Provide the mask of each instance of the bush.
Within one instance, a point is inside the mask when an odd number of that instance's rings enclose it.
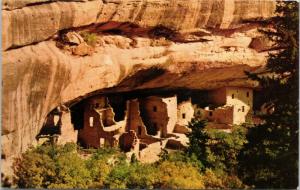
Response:
[[[128,179],[127,179],[130,173],[130,165],[124,161],[119,163],[113,168],[112,169],[109,175],[109,177],[108,175],[105,182],[105,186],[106,188],[121,189],[121,188],[123,189],[127,187],[127,183]]]
[[[190,155],[195,155],[203,166],[202,169],[211,168],[227,172],[234,174],[237,172],[238,160],[238,156],[241,150],[246,142],[246,129],[242,126],[234,126],[231,133],[227,133],[216,129],[205,129],[206,122],[202,120],[193,120],[188,126],[193,130],[188,135],[190,142],[187,152]]]
[[[81,32],[80,34],[83,38],[85,42],[89,45],[93,47],[95,47],[95,46],[97,42],[97,35],[94,33],[85,32]]]
[[[159,183],[156,185],[161,188],[171,188],[190,189],[199,189],[204,188],[204,184],[203,183],[202,178],[197,168],[187,163],[181,162],[175,162],[165,161],[161,163],[160,163],[158,167],[159,172],[158,175]]]
[[[16,182],[18,186],[18,187],[25,188],[47,188],[54,180],[56,174],[55,171],[55,162],[47,155],[41,155],[35,152],[31,151],[24,153],[21,158],[16,159],[14,163],[14,170],[15,174],[17,177]]]
[[[215,189],[222,188],[220,189],[228,188],[232,188],[239,189],[244,188],[246,187],[238,177],[233,175],[227,175],[227,173],[218,171],[214,171],[210,169],[206,169],[206,170],[203,175],[203,181],[205,185],[205,188],[211,189]]]
[[[15,161],[14,166],[14,170],[17,177],[17,181],[18,187],[25,188],[76,188],[74,187],[86,188],[89,184],[91,182],[89,173],[86,167],[84,162],[76,153],[76,145],[72,144],[67,144],[63,146],[57,146],[47,145],[38,147],[35,149],[31,149],[24,153],[20,158]]]
[[[54,181],[47,187],[50,188],[87,188],[92,181],[89,170],[87,168],[84,161],[75,153],[67,153],[59,156],[55,159],[56,165],[55,170],[56,168],[56,176]]]
[[[155,188],[157,183],[158,183],[158,175],[157,175],[159,171],[158,170],[154,165],[150,164],[146,164],[134,163],[136,164],[132,164],[130,168],[130,173],[128,177],[127,188],[132,188],[147,189],[151,189]]]
[[[30,150],[23,154],[21,158],[17,159],[15,163],[15,173],[18,178],[17,183],[19,188],[55,188],[59,189],[70,188],[139,188],[147,189],[160,188],[200,189],[198,188],[221,188],[225,187],[240,188],[240,181],[234,176],[229,176],[225,173],[216,173],[216,171],[209,170],[203,174],[200,173],[198,162],[194,157],[190,157],[183,152],[174,152],[170,154],[164,153],[161,160],[152,164],[141,163],[136,160],[129,162],[126,158],[125,154],[115,149],[111,148],[88,150],[80,150],[80,152],[90,152],[90,157],[86,159],[81,158],[76,149],[76,144],[67,144],[63,146],[54,146],[50,145],[42,146]]]

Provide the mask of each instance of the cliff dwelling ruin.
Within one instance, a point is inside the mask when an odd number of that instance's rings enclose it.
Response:
[[[153,162],[159,159],[159,155],[162,149],[183,149],[187,146],[188,140],[186,135],[190,130],[188,127],[189,122],[195,117],[208,120],[208,127],[230,132],[232,125],[238,125],[251,121],[253,113],[253,89],[249,88],[229,87],[225,87],[214,90],[197,92],[197,96],[188,96],[183,97],[173,92],[165,94],[145,95],[132,97],[115,94],[111,95],[100,94],[85,99],[74,105],[69,108],[65,106],[60,106],[55,109],[48,115],[40,132],[37,139],[40,144],[46,139],[50,139],[53,143],[63,144],[67,142],[75,142],[86,148],[118,147],[127,154],[129,159],[133,154],[142,162]]]

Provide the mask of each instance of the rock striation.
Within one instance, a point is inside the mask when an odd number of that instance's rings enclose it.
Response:
[[[263,39],[257,31],[260,22],[272,17],[275,7],[275,3],[267,0],[254,1],[246,0],[169,0],[165,1],[157,0],[84,0],[80,1],[70,0],[59,1],[49,0],[2,0],[3,7],[2,52],[3,57],[2,70],[3,81],[2,112],[2,157],[8,162],[12,157],[17,155],[36,143],[35,139],[48,113],[60,105],[69,105],[73,103],[96,93],[118,92],[157,88],[174,89],[179,88],[202,89],[212,89],[224,86],[255,86],[256,84],[246,78],[244,71],[255,71],[265,64],[268,47],[264,47],[253,39]],[[78,36],[76,43],[77,53],[58,47],[58,36],[65,31],[80,31],[82,30],[92,31],[97,34],[97,45],[91,50],[89,46]],[[168,31],[173,31],[175,35],[169,38],[165,35],[154,37],[149,32],[158,26],[163,27]]]
[[[3,1],[5,7],[12,10],[2,12],[3,25],[2,34],[2,38],[3,42],[2,46],[3,50],[26,45],[42,41],[48,39],[60,30],[71,28],[84,26],[92,24],[112,22],[123,23],[129,22],[137,25],[141,27],[153,27],[159,25],[186,32],[196,30],[200,28],[217,29],[229,29],[238,27],[246,21],[252,20],[257,21],[270,17],[273,13],[275,6],[273,1],[257,1],[245,0],[241,1],[227,0],[170,0],[166,1],[154,0],[96,0],[79,2],[71,1],[29,0],[23,0],[21,1]],[[32,6],[25,5],[36,4]]]

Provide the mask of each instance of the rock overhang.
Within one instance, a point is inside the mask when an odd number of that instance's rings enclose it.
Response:
[[[118,93],[134,91],[149,91],[157,89],[174,90],[178,89],[207,90],[227,86],[254,87],[258,85],[247,79],[244,71],[254,72],[266,63],[267,51],[256,51],[254,42],[250,45],[254,38],[262,34],[256,33],[261,21],[270,18],[273,14],[275,3],[270,1],[216,1],[200,0],[158,1],[154,0],[140,1],[119,0],[115,1],[69,1],[24,0],[9,2],[10,7],[3,12],[3,86],[2,130],[6,132],[4,136],[9,139],[9,143],[3,144],[7,157],[25,151],[30,144],[34,144],[35,137],[40,129],[47,114],[56,107],[62,104],[72,104],[90,96],[101,93]],[[54,36],[63,30],[73,30],[95,26],[107,27],[111,29],[123,29],[133,24],[136,28],[136,36],[106,35],[104,41],[108,42],[105,46],[96,48],[96,52],[90,56],[77,56],[71,55],[57,47]],[[149,31],[157,26],[163,26],[180,33],[164,45],[148,40],[149,36],[137,35],[141,32]],[[134,39],[136,43],[130,44]]]

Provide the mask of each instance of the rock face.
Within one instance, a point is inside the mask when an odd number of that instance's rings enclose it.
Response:
[[[268,1],[254,1],[250,0],[246,1],[222,0],[170,0],[166,1],[154,0],[95,0],[83,2],[71,2],[59,1],[50,3],[50,0],[24,0],[20,1],[3,1],[5,8],[5,2],[11,9],[18,8],[16,9],[2,12],[3,25],[2,36],[3,43],[2,48],[5,50],[9,48],[27,45],[48,39],[60,30],[65,29],[99,23],[113,22],[124,23],[128,22],[136,24],[142,27],[152,27],[160,24],[173,29],[189,31],[201,28],[222,29],[235,28],[245,21],[250,20],[258,20],[269,17],[273,14],[274,8],[274,2]],[[39,5],[33,6],[26,6],[26,5],[35,3]],[[49,2],[44,4],[38,4],[42,2]]]
[[[260,25],[258,21],[270,18],[273,14],[275,6],[273,1],[203,0],[102,0],[80,1],[26,0],[16,1],[4,0],[2,14],[3,20],[2,43],[3,55],[2,74],[3,78],[2,137],[2,154],[6,161],[10,158],[26,150],[28,146],[36,143],[35,139],[48,113],[56,107],[63,104],[70,104],[96,93],[129,91],[140,89],[162,88],[171,89],[181,88],[200,89],[212,89],[224,86],[252,86],[256,84],[247,80],[244,71],[254,71],[266,63],[267,48],[263,47],[263,51],[257,51],[253,38],[260,38],[257,29]],[[94,54],[85,53],[80,56],[57,46],[55,35],[59,35],[62,30],[87,30],[97,33],[97,45],[93,50]],[[159,31],[155,33],[164,37],[155,38],[148,33],[158,26],[162,26],[176,34],[171,38]]]

